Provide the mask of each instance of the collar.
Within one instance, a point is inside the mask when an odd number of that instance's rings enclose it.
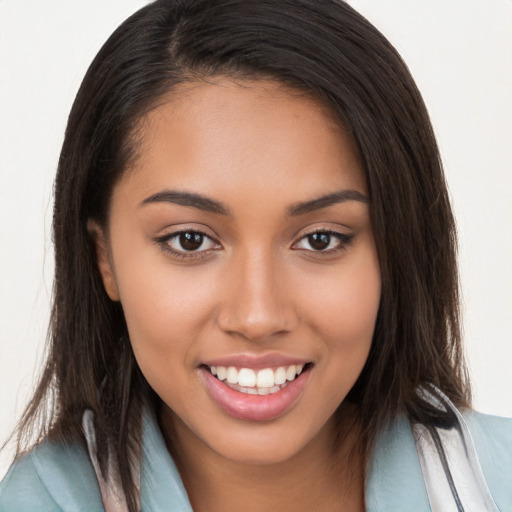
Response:
[[[412,511],[419,512],[431,510],[409,421],[405,416],[400,416],[378,436],[372,457],[368,464],[365,489],[366,512]],[[143,446],[141,480],[141,499],[142,509],[148,512],[159,512],[163,510],[178,510],[182,512],[192,512],[190,502],[175,464],[168,452],[156,419],[152,413],[146,408],[143,419]]]
[[[157,421],[152,411],[145,407],[143,415],[143,435],[141,481],[141,509],[148,512],[160,512],[164,510],[174,510],[182,512],[193,512],[184,486],[175,464],[168,451]]]
[[[400,415],[381,432],[376,441],[372,456],[368,463],[365,487],[365,503],[367,512],[411,511],[419,512],[430,511],[429,501],[411,428],[410,422],[405,415]]]

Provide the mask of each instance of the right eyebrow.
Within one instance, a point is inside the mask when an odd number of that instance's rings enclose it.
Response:
[[[155,203],[167,202],[198,209],[202,211],[224,215],[231,215],[228,207],[222,203],[219,202],[200,194],[188,192],[171,190],[163,190],[152,195],[143,200],[139,205],[139,207]]]

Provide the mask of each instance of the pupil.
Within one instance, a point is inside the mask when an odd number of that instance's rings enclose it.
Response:
[[[313,249],[318,250],[322,250],[328,247],[330,243],[331,237],[328,233],[315,233],[308,236],[308,241]]]
[[[200,233],[187,232],[180,234],[179,238],[180,244],[182,248],[188,251],[194,251],[198,249],[202,245],[204,236]]]

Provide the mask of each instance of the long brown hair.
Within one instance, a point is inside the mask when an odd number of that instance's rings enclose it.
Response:
[[[85,408],[95,410],[99,439],[112,445],[118,457],[122,481],[132,512],[136,502],[128,458],[140,444],[140,417],[143,398],[150,396],[154,407],[158,402],[139,369],[131,349],[121,304],[110,301],[104,290],[96,264],[94,244],[85,227],[89,218],[103,224],[107,223],[111,189],[137,153],[137,124],[153,105],[179,83],[219,75],[274,80],[303,91],[324,102],[357,143],[367,176],[372,220],[382,276],[382,296],[372,347],[367,363],[347,399],[357,404],[365,436],[370,444],[385,423],[402,411],[420,422],[436,414],[415,391],[420,384],[430,383],[440,388],[457,406],[469,405],[469,389],[462,357],[459,320],[455,227],[438,150],[424,103],[402,59],[378,30],[341,0],[157,0],[134,14],[119,27],[101,49],[86,74],[71,111],[56,176],[53,233],[55,249],[55,284],[46,363],[39,385],[18,426],[18,456],[27,446],[28,434],[35,429],[37,438],[82,439],[81,418]]]

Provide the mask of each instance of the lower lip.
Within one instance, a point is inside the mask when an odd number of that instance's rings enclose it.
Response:
[[[290,382],[281,390],[269,395],[253,395],[237,391],[232,389],[211,374],[207,368],[201,368],[202,375],[211,396],[224,412],[239,419],[253,421],[264,421],[273,419],[282,415],[294,406],[301,395],[310,372],[309,368],[304,371],[297,378]]]

